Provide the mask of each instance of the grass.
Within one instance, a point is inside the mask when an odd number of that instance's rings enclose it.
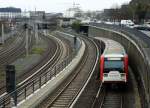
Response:
[[[42,48],[38,48],[36,47],[32,49],[32,54],[38,54],[42,55],[43,54],[45,50]]]
[[[5,79],[5,75],[4,71],[0,71],[0,81],[4,81]]]

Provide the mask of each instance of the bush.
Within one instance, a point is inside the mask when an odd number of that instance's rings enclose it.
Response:
[[[79,32],[80,31],[80,27],[81,25],[80,21],[76,21],[71,25],[72,29],[73,29],[77,32]]]

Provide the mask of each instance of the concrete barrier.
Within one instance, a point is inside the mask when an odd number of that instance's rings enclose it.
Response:
[[[22,101],[17,107],[18,108],[33,108],[35,107],[40,103],[51,93],[67,78],[73,71],[80,62],[80,61],[84,54],[85,50],[85,44],[82,40],[81,42],[81,46],[76,56],[75,57],[68,66],[64,69],[55,77],[51,80],[46,83],[41,89],[37,91],[26,99],[27,100]]]
[[[142,106],[145,108],[147,108],[149,105],[149,100],[150,94],[149,96],[150,90],[149,91],[150,84],[150,80],[149,82],[150,74],[149,72],[150,68],[150,64],[145,55],[145,52],[143,52],[136,42],[131,38],[129,37],[131,36],[126,35],[123,33],[106,28],[94,26],[89,26],[89,32],[88,36],[91,37],[98,37],[96,36],[102,37],[109,38],[119,42],[123,45],[127,52],[129,56],[129,64],[131,67],[136,77],[136,81],[137,80],[140,92],[141,97],[142,96],[141,100],[143,104]],[[148,49],[147,49],[148,51],[150,50]],[[144,51],[146,50],[145,48]]]

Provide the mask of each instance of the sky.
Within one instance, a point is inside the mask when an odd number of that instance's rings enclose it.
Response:
[[[67,9],[71,7],[73,7],[73,3],[74,3],[78,6],[83,10],[85,11],[90,10],[102,10],[107,8],[116,7],[114,6],[119,6],[124,3],[130,3],[128,2],[132,0],[0,0],[0,7],[15,7],[23,9],[21,10],[23,11],[36,10],[34,9],[48,12],[63,12]]]

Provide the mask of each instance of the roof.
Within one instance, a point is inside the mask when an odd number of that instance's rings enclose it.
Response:
[[[0,8],[0,12],[14,12],[15,13],[16,12],[21,13],[21,9],[19,8],[9,7],[5,7],[7,8]]]
[[[68,20],[72,19],[76,19],[73,17],[61,17],[59,19],[67,20],[70,19]]]
[[[124,57],[122,56],[126,55],[126,53],[124,47],[118,42],[110,39],[97,37],[95,38],[101,40],[105,43],[105,49],[103,53],[104,57]]]

